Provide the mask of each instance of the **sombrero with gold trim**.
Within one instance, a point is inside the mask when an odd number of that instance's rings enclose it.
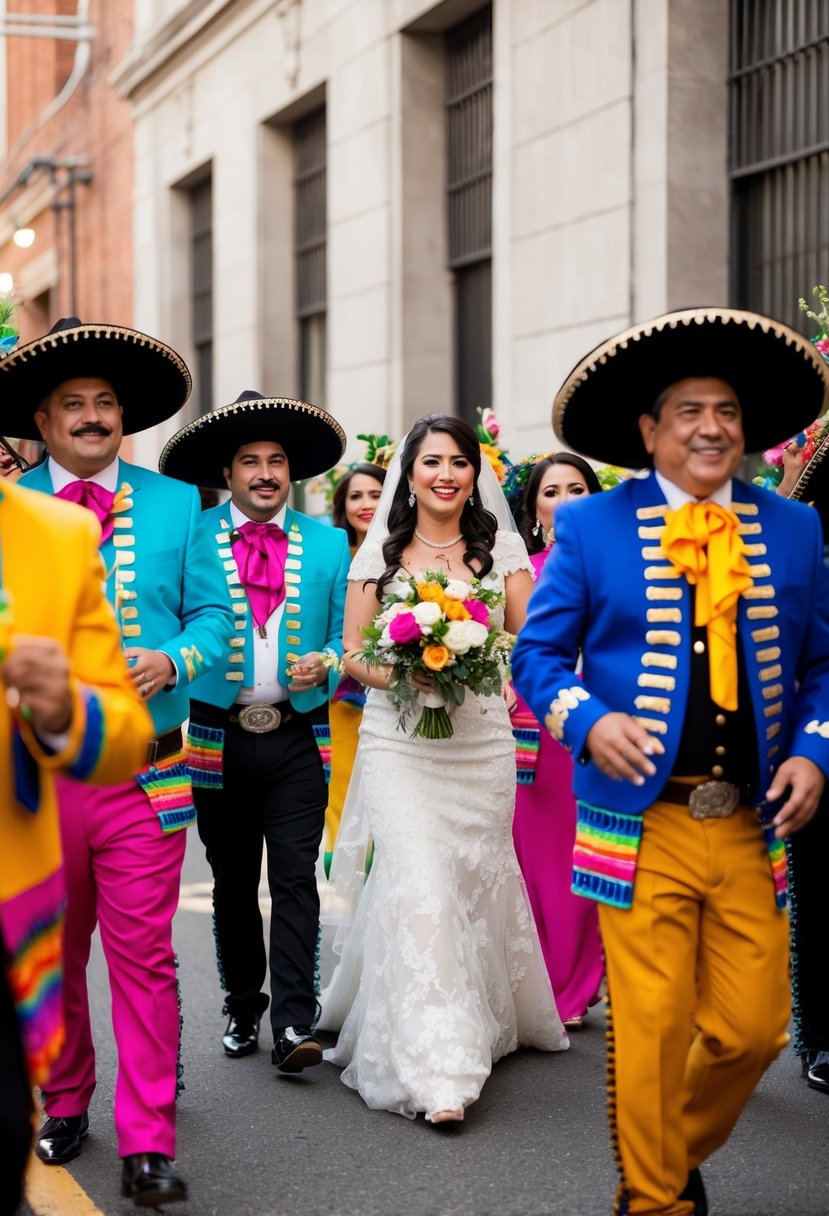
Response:
[[[245,444],[269,440],[281,444],[287,456],[292,480],[302,480],[324,472],[338,463],[346,448],[346,435],[336,419],[319,407],[292,398],[270,397],[245,389],[233,403],[215,409],[185,426],[170,439],[161,453],[158,466],[162,473],[199,486],[226,489],[223,469],[229,466],[237,450]]]
[[[638,416],[650,412],[659,394],[673,383],[691,377],[717,377],[733,387],[741,404],[747,452],[761,451],[809,423],[825,409],[824,399],[829,387],[829,369],[810,341],[781,322],[757,313],[709,306],[672,312],[628,329],[603,342],[577,364],[556,395],[552,409],[555,434],[570,447],[596,460],[636,469],[652,464],[639,433]]]
[[[134,329],[99,323],[82,323],[76,316],[59,320],[46,335],[15,349],[0,361],[0,418],[5,429],[19,437],[40,440],[33,414],[54,389],[67,380],[83,377],[103,378],[111,384],[122,408],[124,434],[131,434],[144,430],[174,415],[186,402],[192,389],[188,367],[177,353],[159,340]]]

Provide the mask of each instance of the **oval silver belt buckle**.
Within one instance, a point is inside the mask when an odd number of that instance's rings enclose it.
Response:
[[[247,731],[254,733],[268,733],[279,728],[282,718],[281,711],[274,706],[253,704],[245,706],[239,711],[238,718],[239,724]]]
[[[712,780],[702,783],[693,789],[689,797],[689,806],[691,817],[697,819],[729,817],[739,805],[740,791],[738,786],[729,782]]]

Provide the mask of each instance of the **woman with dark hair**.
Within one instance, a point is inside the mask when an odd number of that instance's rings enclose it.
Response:
[[[384,594],[401,578],[441,569],[451,580],[480,581],[505,595],[505,606],[493,610],[494,623],[515,632],[522,624],[532,583],[526,548],[515,532],[495,475],[482,461],[478,440],[468,424],[446,415],[430,415],[415,423],[391,467],[372,528],[351,568],[344,629],[345,669],[369,687],[355,768],[332,867],[331,884],[323,921],[343,925],[340,962],[322,998],[321,1028],[341,1028],[338,1044],[326,1057],[343,1068],[342,1081],[359,1091],[368,1105],[413,1117],[420,1111],[433,1123],[463,1120],[464,1109],[476,1100],[495,1060],[521,1045],[556,1051],[568,1045],[557,1013],[511,840],[515,770],[513,741],[504,699],[470,694],[453,713],[453,737],[437,740],[409,737],[387,697],[390,669],[365,666],[358,657],[365,628],[372,622]],[[372,838],[376,849],[367,884],[359,891]],[[430,681],[423,677],[417,688],[428,694]]]
[[[332,517],[334,526],[346,530],[352,551],[356,552],[364,540],[379,501],[386,474],[385,469],[367,462],[361,462],[353,466],[339,481],[334,491],[332,502]]]
[[[329,721],[331,737],[331,766],[325,822],[326,830],[326,850],[329,854],[334,848],[358,743],[359,730],[365,698],[365,687],[349,675],[344,675],[329,705]],[[386,471],[378,465],[362,462],[353,466],[337,483],[332,500],[332,519],[335,526],[346,531],[353,557],[364,540],[380,499]]]
[[[586,460],[573,453],[563,451],[538,460],[528,480],[523,501],[519,529],[530,554],[548,553],[554,537],[552,517],[558,504],[601,491],[601,485],[595,472]]]
[[[518,780],[513,837],[560,1015],[568,1029],[579,1029],[589,1006],[597,1002],[604,973],[596,904],[571,892],[572,857],[576,830],[576,806],[572,790],[573,758],[534,718],[525,702],[518,698],[511,716],[517,742]],[[582,458],[567,451],[538,460],[527,482],[520,530],[527,541],[536,578],[553,549],[555,515],[560,506],[602,490],[594,469]]]

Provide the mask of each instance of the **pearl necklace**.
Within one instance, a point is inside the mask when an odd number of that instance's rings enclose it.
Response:
[[[435,542],[426,538],[416,529],[414,531],[414,536],[427,546],[437,550],[447,549],[453,546],[463,539],[463,535],[460,534],[453,539],[447,542]]]

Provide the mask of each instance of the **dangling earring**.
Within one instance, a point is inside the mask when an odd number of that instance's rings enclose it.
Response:
[[[468,502],[470,506],[474,506],[475,502],[474,495],[470,494],[468,501]]]
[[[415,506],[416,498],[413,488],[410,484],[410,492],[408,498],[408,505],[411,509]]]
[[[532,529],[532,534],[536,537],[541,537],[543,533],[543,528],[541,523],[539,519],[536,519],[536,523]]]

